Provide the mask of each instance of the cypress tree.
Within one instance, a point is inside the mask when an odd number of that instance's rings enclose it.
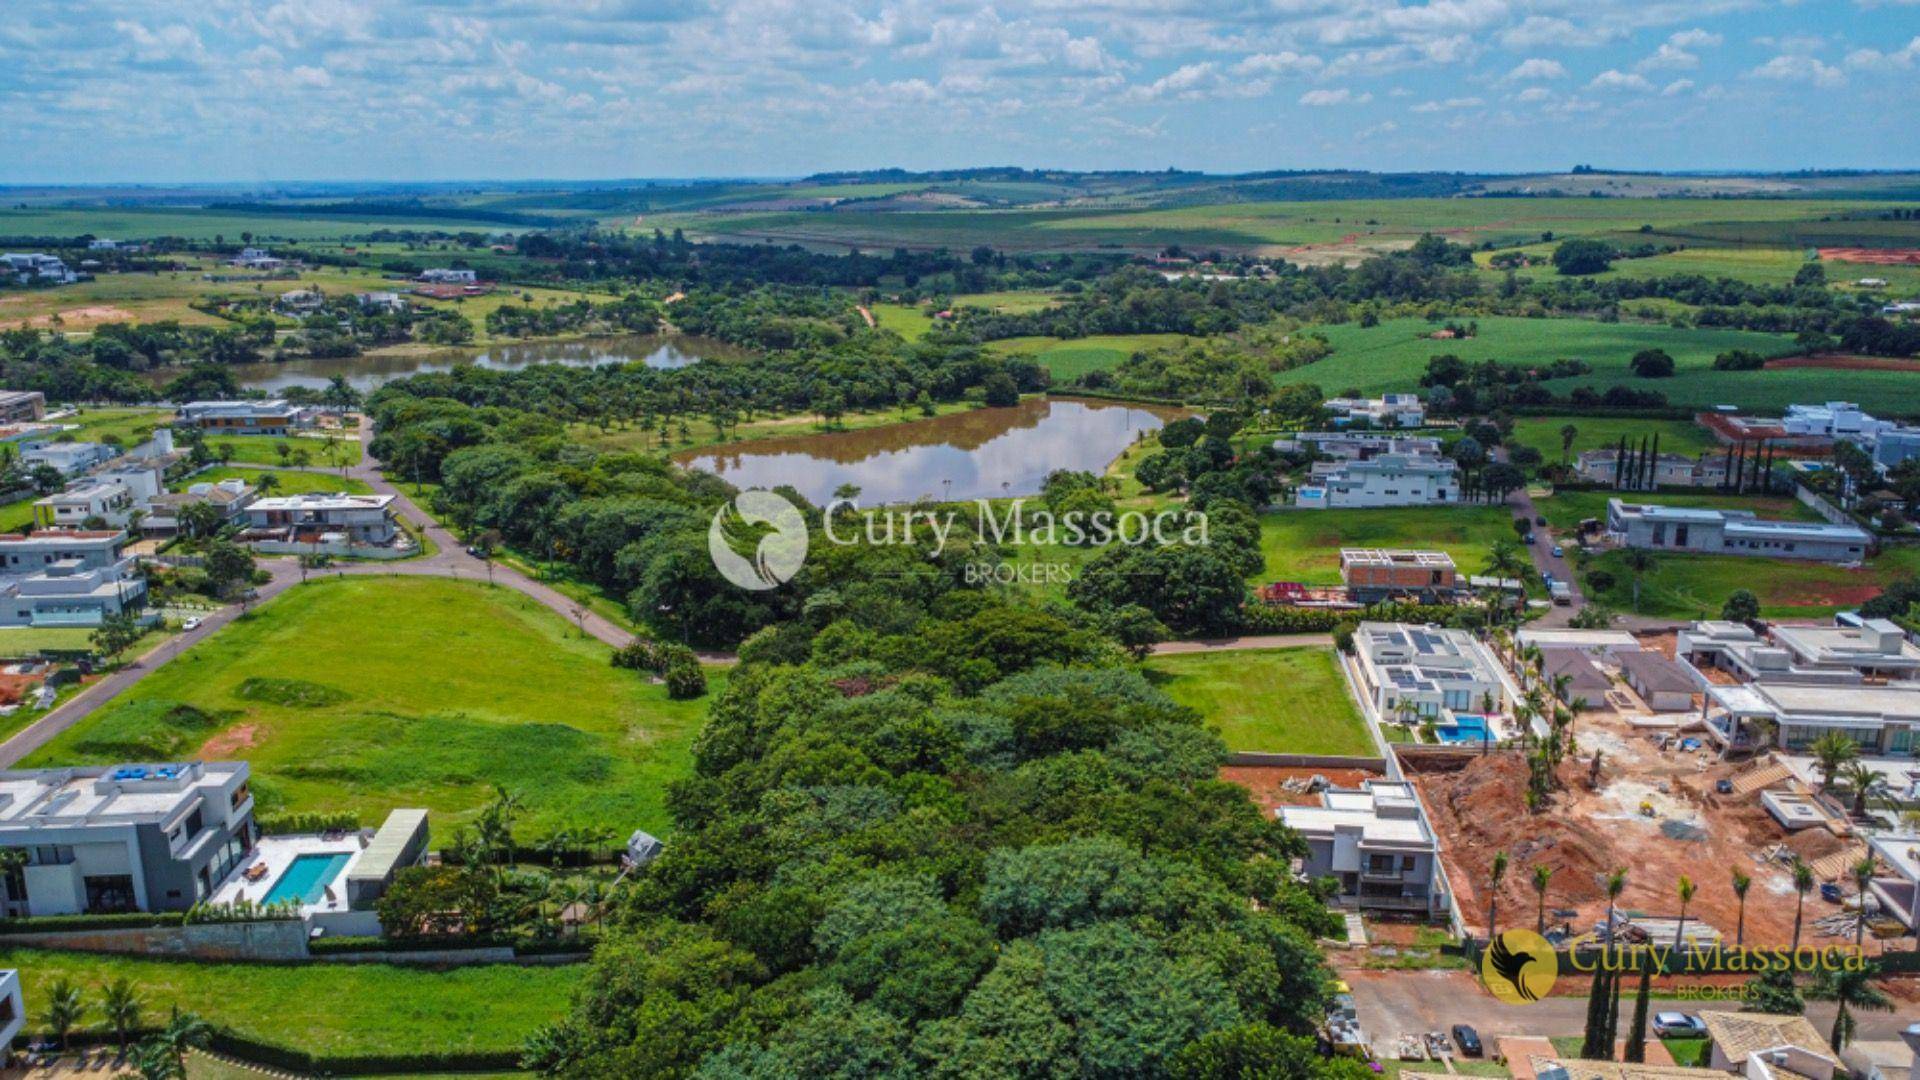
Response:
[[[1623,488],[1626,480],[1627,458],[1627,438],[1623,433],[1619,440],[1617,452],[1614,485],[1616,490]]]
[[[1596,1059],[1599,1034],[1604,1016],[1604,968],[1597,964],[1589,988],[1583,1035],[1583,1041],[1579,1056],[1583,1059]]]
[[[1730,475],[1733,482],[1732,492],[1736,494],[1742,493],[1744,484],[1745,468],[1745,456],[1746,450],[1744,440],[1739,445],[1739,452],[1736,458],[1732,473]]]
[[[1726,447],[1722,481],[1720,483],[1720,491],[1726,492],[1731,490],[1733,470],[1733,444],[1729,443]]]
[[[1620,973],[1616,971],[1610,977],[1610,991],[1608,998],[1605,1030],[1603,1034],[1603,1060],[1613,1060],[1618,1036],[1618,1026],[1621,986]]]
[[[1659,438],[1657,431],[1653,437],[1649,465],[1648,485],[1649,491],[1658,488]]]
[[[1640,965],[1640,975],[1633,1016],[1624,1051],[1623,1060],[1630,1063],[1645,1063],[1650,995],[1651,969],[1643,956]]]

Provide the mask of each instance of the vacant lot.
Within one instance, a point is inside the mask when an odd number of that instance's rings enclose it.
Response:
[[[361,447],[357,439],[349,435],[330,439],[302,436],[278,436],[251,435],[208,438],[206,446],[218,457],[226,447],[228,461],[246,464],[279,465],[299,462],[294,460],[294,452],[304,450],[310,465],[324,468],[358,464],[361,459]],[[283,445],[287,449],[284,457],[279,450]]]
[[[9,948],[0,950],[0,963],[20,971],[23,993],[40,1002],[50,981],[64,977],[82,989],[91,1009],[81,1029],[102,1029],[97,987],[122,976],[135,984],[149,1022],[163,1022],[172,1008],[196,1012],[213,1025],[248,1038],[301,1051],[346,1055],[416,1053],[428,1048],[467,1051],[515,1050],[534,1029],[563,1015],[574,986],[587,969],[582,966],[474,966],[442,970],[375,964],[280,965],[176,961]],[[30,1005],[30,1030],[41,1031],[38,1008]]]
[[[998,353],[1030,357],[1048,370],[1056,381],[1069,381],[1091,371],[1112,369],[1137,352],[1178,344],[1185,338],[1174,334],[1136,334],[1132,335],[1099,335],[1076,339],[1064,339],[1048,337],[1018,337],[991,342],[990,348]]]
[[[1286,649],[1172,655],[1154,658],[1145,665],[1149,678],[1180,703],[1198,710],[1209,724],[1219,730],[1231,750],[1337,755],[1373,756],[1377,751],[1350,696],[1331,648],[1292,648]]]
[[[1848,568],[1797,560],[1656,553],[1654,569],[1642,576],[1639,614],[1661,617],[1694,619],[1717,617],[1726,598],[1739,588],[1753,591],[1761,602],[1763,616],[1770,618],[1819,617],[1858,606],[1896,579],[1920,572],[1920,549],[1899,546],[1883,553],[1861,568]],[[1633,575],[1622,552],[1611,551],[1591,561],[1588,568],[1604,570],[1613,576],[1614,584],[1599,598],[1623,612],[1632,611]]]
[[[343,477],[336,472],[324,472],[311,469],[271,469],[228,466],[210,468],[193,474],[173,484],[173,491],[183,491],[196,484],[213,483],[236,479],[258,487],[263,477],[273,477],[274,495],[289,495],[313,493],[370,494],[373,490],[365,482],[351,477]]]
[[[1663,420],[1569,415],[1552,417],[1525,417],[1516,420],[1509,442],[1537,448],[1548,463],[1561,461],[1563,454],[1562,428],[1571,423],[1576,429],[1569,460],[1585,450],[1616,447],[1623,436],[1635,448],[1643,438],[1649,440],[1658,435],[1660,452],[1696,456],[1705,451],[1720,449],[1707,430],[1688,420]]]
[[[1311,584],[1339,584],[1339,550],[1343,547],[1409,548],[1446,551],[1464,574],[1481,574],[1491,545],[1499,539],[1514,540],[1513,511],[1508,506],[1465,505],[1461,506],[1384,509],[1275,511],[1261,516],[1262,546],[1266,568],[1261,581],[1296,581]]]
[[[663,688],[608,664],[609,651],[539,605],[509,590],[437,579],[395,577],[322,580],[294,589],[181,657],[32,756],[34,765],[195,758],[251,760],[262,812],[352,810],[373,823],[395,806],[420,806],[434,810],[434,832],[443,838],[492,797],[497,782],[526,802],[524,834],[535,838],[564,826],[665,830],[664,788],[687,770],[689,742],[705,715],[706,701],[670,702]]]

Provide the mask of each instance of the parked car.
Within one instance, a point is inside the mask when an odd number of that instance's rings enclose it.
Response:
[[[198,617],[191,617],[182,622],[182,630],[188,632],[195,630],[202,624],[202,620]]]
[[[1479,1057],[1483,1055],[1483,1046],[1477,1033],[1471,1025],[1457,1024],[1451,1028],[1452,1037],[1462,1056]]]
[[[1735,791],[1733,783],[1730,779],[1723,778],[1715,782],[1715,789],[1716,793],[1723,795],[1731,794]]]
[[[1556,558],[1560,558],[1564,556],[1564,552],[1562,546],[1556,545],[1551,548],[1551,554]]]
[[[1540,527],[1544,527],[1548,525],[1548,519],[1543,515],[1535,517],[1534,524]]]
[[[1820,894],[1823,900],[1833,903],[1844,903],[1845,895],[1844,890],[1837,883],[1825,882],[1820,885]]]
[[[1652,1020],[1652,1030],[1658,1037],[1689,1037],[1704,1036],[1706,1032],[1704,1023],[1696,1016],[1678,1012],[1667,1011],[1657,1013]]]

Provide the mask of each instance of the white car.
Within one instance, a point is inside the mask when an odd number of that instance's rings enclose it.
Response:
[[[182,622],[182,630],[185,632],[190,632],[196,629],[202,624],[202,620],[198,617],[191,617]]]
[[[1652,1028],[1655,1035],[1661,1037],[1688,1037],[1705,1035],[1705,1025],[1698,1017],[1683,1013],[1670,1011],[1657,1013],[1652,1020]]]

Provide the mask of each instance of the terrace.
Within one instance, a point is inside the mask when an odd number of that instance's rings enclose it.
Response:
[[[344,881],[365,852],[371,838],[365,832],[262,836],[249,859],[217,886],[209,901],[215,906],[250,902],[257,905],[292,901],[301,915],[345,912],[350,909]]]

